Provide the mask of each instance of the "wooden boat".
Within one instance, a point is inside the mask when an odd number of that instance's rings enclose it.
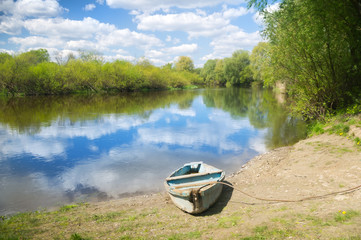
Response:
[[[166,179],[164,184],[166,189],[175,205],[184,211],[193,214],[201,213],[206,210],[216,202],[222,191],[223,184],[217,183],[224,180],[225,176],[224,171],[209,165],[202,162],[192,162],[187,164],[175,171]]]

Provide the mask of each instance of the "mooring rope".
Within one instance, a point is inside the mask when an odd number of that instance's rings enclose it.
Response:
[[[299,199],[295,200],[279,199],[273,199],[257,197],[245,192],[238,188],[237,188],[230,184],[223,182],[215,182],[215,183],[219,183],[230,187],[239,192],[251,198],[252,198],[263,201],[274,202],[300,202],[308,200],[318,199],[327,197],[333,195],[341,194],[345,194],[353,192],[361,188],[361,185],[348,189],[340,191],[333,192],[322,195],[312,196]],[[214,184],[213,183],[209,183],[212,184]]]
[[[341,194],[345,194],[353,192],[361,188],[361,184],[355,187],[340,191],[333,192],[322,195],[312,196],[299,199],[295,200],[279,199],[261,198],[261,197],[254,196],[228,183],[219,181],[211,181],[213,182],[208,182],[204,184],[197,183],[193,184],[187,184],[179,186],[176,186],[172,189],[180,191],[177,189],[185,187],[193,187],[198,186],[201,188],[205,187],[212,184],[217,184],[217,183],[225,185],[232,188],[237,191],[251,198],[263,201],[274,202],[300,202],[308,200],[318,199],[323,198],[334,195]]]

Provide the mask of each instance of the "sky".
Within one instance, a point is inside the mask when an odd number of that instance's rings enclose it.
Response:
[[[243,0],[81,0],[0,0],[0,51],[15,54],[41,48],[47,49],[54,62],[56,57],[65,58],[70,52],[76,55],[80,49],[100,53],[105,61],[113,61],[119,59],[135,62],[143,58],[149,59],[153,65],[160,66],[176,61],[178,56],[188,56],[192,58],[196,67],[202,67],[207,60],[221,58],[230,57],[235,50],[241,49],[250,51],[261,41],[262,19],[254,9],[247,9],[247,3]]]

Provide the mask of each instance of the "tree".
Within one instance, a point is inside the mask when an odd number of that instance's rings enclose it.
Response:
[[[203,78],[207,85],[208,84],[216,84],[215,68],[217,60],[215,60],[209,59],[204,65],[202,69],[200,74]]]
[[[103,63],[104,60],[100,53],[96,52],[97,51],[83,50],[79,50],[79,55],[81,60],[85,62],[96,62]],[[68,57],[69,61],[73,56],[71,56],[69,53]]]
[[[224,75],[224,61],[222,59],[218,59],[217,61],[216,59],[216,64],[214,70],[216,83],[220,85],[225,85],[226,83],[226,81]]]
[[[267,86],[272,84],[274,80],[273,78],[272,71],[270,55],[270,44],[266,42],[259,42],[257,46],[254,47],[250,56],[250,69],[252,72],[252,76],[254,80],[254,81],[261,82],[265,85]]]
[[[13,57],[9,54],[4,52],[0,52],[0,64],[2,64],[7,60],[11,59]]]
[[[173,68],[173,64],[172,63],[168,63],[164,65],[160,68],[163,69],[172,70]]]
[[[250,0],[249,5],[254,6],[265,12],[265,26],[264,35],[269,39],[270,45],[272,71],[276,79],[282,80],[286,83],[288,92],[293,102],[293,109],[301,113],[308,118],[322,117],[336,109],[351,104],[357,100],[361,87],[361,20],[360,3],[356,0],[347,0],[343,1],[335,0],[283,0],[280,5],[280,9],[272,13],[266,12],[267,0]]]
[[[238,50],[234,52],[233,52],[232,56],[233,57],[224,59],[224,75],[225,79],[229,85],[236,86],[241,86],[241,85],[245,86],[250,84],[251,83],[247,81],[243,81],[246,79],[242,78],[241,80],[241,72],[250,64],[249,55],[248,51],[242,50]]]
[[[23,64],[28,65],[35,65],[44,62],[48,62],[50,61],[50,57],[48,51],[45,49],[40,49],[36,50],[33,50],[23,53],[16,57],[17,60]]]
[[[180,56],[178,60],[175,64],[175,69],[178,71],[187,71],[192,72],[194,69],[194,65],[193,61],[190,57],[184,56]]]

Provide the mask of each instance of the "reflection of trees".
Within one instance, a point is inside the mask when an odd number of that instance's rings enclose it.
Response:
[[[160,91],[158,92],[145,92],[125,93],[121,95],[107,96],[95,95],[49,96],[0,99],[0,122],[19,132],[25,132],[31,134],[38,132],[41,126],[50,125],[52,121],[57,120],[61,124],[66,121],[70,121],[72,123],[98,119],[105,114],[135,114],[142,118],[147,119],[151,114],[152,110],[163,107],[163,108],[177,103],[183,109],[191,106],[194,98],[199,95],[199,91]]]
[[[259,89],[246,89],[232,88],[230,89],[218,90],[214,89],[205,91],[203,96],[204,102],[208,107],[214,107],[219,108],[230,113],[234,118],[239,117],[243,118],[247,117],[252,125],[257,129],[269,128],[266,137],[266,144],[268,148],[273,148],[288,145],[294,143],[301,138],[305,137],[305,123],[297,118],[291,117],[285,106],[278,103],[272,91]]]
[[[250,101],[250,95],[253,91],[251,89],[231,88],[227,88],[225,89],[208,89],[204,91],[203,96],[203,100],[206,106],[209,107],[219,108],[230,113],[234,118],[239,117],[246,117],[247,115],[249,105]]]

